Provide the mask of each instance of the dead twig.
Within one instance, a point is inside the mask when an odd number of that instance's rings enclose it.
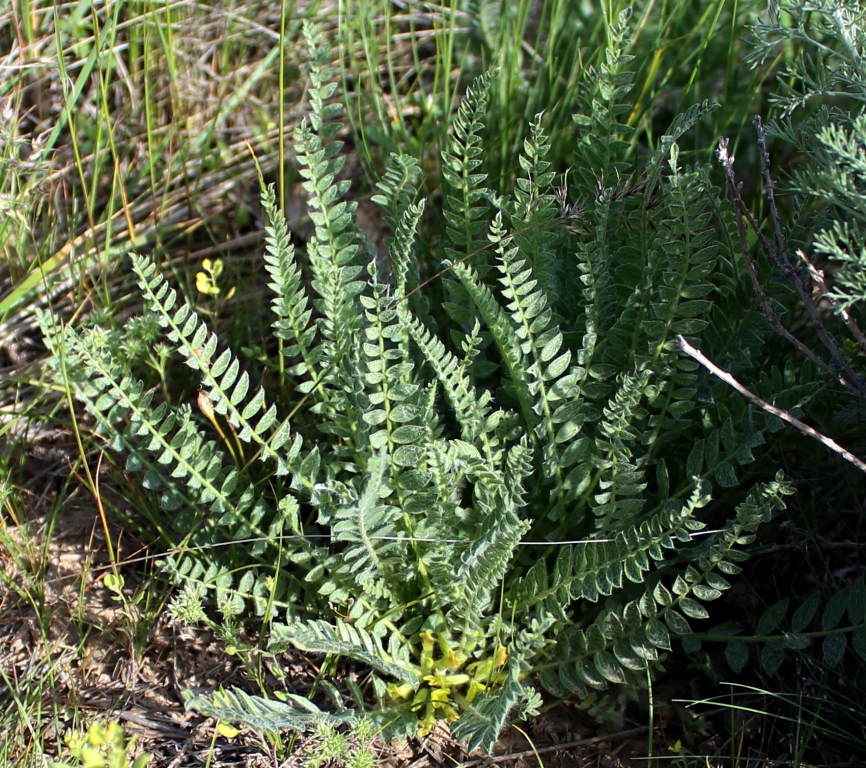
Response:
[[[821,341],[827,349],[836,365],[846,374],[860,397],[866,398],[866,385],[852,369],[842,354],[838,346],[828,333],[814,299],[809,277],[805,282],[801,276],[801,272],[795,267],[787,249],[787,242],[783,232],[774,194],[775,184],[771,177],[769,153],[766,148],[766,134],[760,116],[756,116],[754,122],[758,135],[758,146],[761,154],[762,174],[764,179],[770,214],[773,225],[778,252],[776,263],[781,259],[783,272],[794,286],[803,303],[811,322]]]
[[[774,331],[785,339],[826,373],[838,381],[841,385],[860,398],[866,400],[866,384],[852,369],[827,331],[813,296],[811,282],[814,277],[810,271],[805,281],[791,259],[774,196],[774,183],[770,174],[770,161],[766,146],[766,136],[760,118],[755,118],[755,123],[769,210],[774,232],[775,247],[764,234],[743,200],[733,170],[734,156],[729,150],[729,144],[727,138],[720,138],[716,154],[723,167],[737,222],[744,262],[755,292],[767,319]],[[808,315],[810,323],[829,352],[835,366],[829,364],[783,326],[758,278],[756,269],[749,253],[746,231],[746,222],[756,235],[761,249],[770,262],[791,282],[798,294]]]
[[[802,250],[798,249],[796,253],[804,263],[812,281],[820,298],[830,304],[835,314],[843,320],[858,343],[862,351],[866,354],[866,337],[856,321],[838,298],[829,293],[824,278],[824,271],[815,267]]]
[[[712,362],[700,351],[687,342],[681,334],[677,339],[677,343],[680,349],[755,405],[797,428],[801,432],[815,439],[866,473],[866,464],[858,458],[831,439],[823,435],[785,411],[763,400],[742,385],[729,373],[721,369]]]

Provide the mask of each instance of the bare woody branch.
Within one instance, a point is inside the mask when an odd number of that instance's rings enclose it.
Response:
[[[681,334],[677,339],[677,343],[680,349],[695,360],[706,369],[731,387],[756,406],[792,425],[804,434],[817,440],[865,473],[866,473],[866,464],[850,452],[842,447],[832,440],[796,418],[789,413],[761,399],[740,383],[729,373],[718,367],[701,352],[686,341]]]
[[[805,282],[790,257],[775,200],[773,183],[770,173],[765,133],[760,120],[756,119],[755,124],[758,131],[764,181],[767,188],[768,203],[774,230],[775,248],[764,234],[743,200],[733,171],[734,155],[730,152],[727,138],[720,138],[716,154],[723,167],[727,184],[734,208],[745,266],[764,313],[773,330],[843,386],[861,399],[866,399],[866,384],[852,369],[827,331],[812,294],[810,277]],[[782,324],[758,278],[756,269],[749,253],[746,231],[746,222],[755,234],[761,249],[770,262],[785,275],[795,288],[808,314],[810,323],[829,352],[834,364],[830,365],[787,329]]]

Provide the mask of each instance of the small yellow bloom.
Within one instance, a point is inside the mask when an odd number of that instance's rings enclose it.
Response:
[[[448,722],[454,722],[459,718],[459,714],[453,706],[448,706],[445,710],[444,714]]]
[[[496,650],[493,661],[495,667],[499,668],[505,665],[508,657],[508,653],[507,648],[503,645],[499,645]]]
[[[450,702],[450,688],[438,688],[431,691],[430,698],[435,704]]]
[[[486,685],[476,680],[470,680],[469,687],[466,696],[466,702],[472,702],[478,692],[486,690]]]
[[[409,683],[396,684],[394,683],[389,683],[387,687],[388,693],[394,700],[407,699],[411,697],[414,691],[413,686]]]

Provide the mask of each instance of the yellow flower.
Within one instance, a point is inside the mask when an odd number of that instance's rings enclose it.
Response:
[[[495,667],[499,668],[505,665],[508,657],[508,652],[506,647],[502,645],[499,645],[496,650],[493,661]]]
[[[401,699],[407,699],[411,697],[414,691],[413,686],[409,683],[396,684],[394,683],[389,683],[387,687],[388,693],[392,699],[398,700]]]
[[[466,701],[471,703],[479,691],[486,690],[486,685],[474,679],[470,681],[468,690],[466,696]]]

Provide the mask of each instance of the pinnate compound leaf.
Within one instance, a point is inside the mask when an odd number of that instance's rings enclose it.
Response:
[[[679,515],[683,459],[693,440],[673,444],[696,402],[697,373],[676,360],[669,333],[695,333],[704,327],[716,248],[705,199],[714,194],[696,175],[677,174],[674,133],[657,163],[671,150],[672,176],[662,181],[666,210],[640,232],[656,232],[661,264],[644,269],[643,243],[623,244],[606,219],[628,212],[631,197],[614,187],[628,163],[609,159],[627,150],[621,118],[629,113],[625,14],[600,73],[603,87],[585,111],[591,130],[582,146],[587,232],[599,232],[580,239],[584,306],[553,306],[559,276],[543,274],[556,255],[541,259],[556,212],[542,194],[554,177],[540,151],[527,144],[525,215],[532,229],[509,235],[501,222],[493,229],[503,280],[494,294],[479,278],[469,306],[453,304],[468,325],[480,307],[494,338],[468,335],[462,359],[449,351],[423,322],[425,301],[406,303],[412,238],[422,210],[413,208],[417,163],[399,160],[377,199],[396,228],[391,279],[380,283],[373,259],[366,282],[355,256],[370,256],[354,223],[355,204],[342,201],[350,182],[336,180],[344,162],[331,120],[340,106],[323,104],[337,89],[327,78],[328,50],[316,54],[310,93],[313,114],[295,136],[316,233],[307,250],[311,281],[293,265],[286,227],[268,229],[271,274],[289,373],[310,409],[324,438],[301,462],[300,434],[292,444],[288,423],[270,442],[261,433],[277,424],[276,407],[269,408],[228,351],[210,365],[214,407],[246,440],[257,438],[261,452],[293,477],[292,490],[304,491],[304,515],[297,502],[286,518],[298,547],[285,560],[303,565],[309,588],[276,595],[291,623],[271,627],[271,652],[290,644],[304,651],[346,656],[373,668],[372,690],[380,702],[387,696],[386,678],[418,686],[418,668],[409,669],[422,629],[444,630],[454,614],[490,634],[487,594],[513,598],[509,563],[529,517],[555,497],[557,526],[569,529],[572,506],[598,482],[598,532],[611,540],[578,563],[575,549],[550,572],[528,568],[529,595],[543,591],[553,627],[525,633],[526,601],[515,600],[515,638],[508,671],[470,702],[460,701],[463,716],[453,732],[473,746],[491,747],[516,705],[525,711],[535,702],[520,677],[556,641],[557,660],[541,673],[541,684],[560,697],[623,681],[671,648],[671,634],[680,634],[686,647],[700,646],[683,614],[700,620],[728,583],[709,570],[735,574],[746,554],[730,548],[749,542],[769,502],[756,493],[724,530],[706,543],[683,576],[646,590],[631,590],[625,580],[641,584],[654,565],[689,561],[690,533],[702,525],[689,517],[698,499]],[[444,155],[446,253],[456,275],[491,265],[483,235],[495,208],[519,226],[512,202],[483,188],[481,132],[489,79],[476,81],[459,110],[453,141]],[[310,703],[291,697],[288,705],[231,692],[197,705],[200,711],[267,731],[337,722]],[[737,484],[738,435],[695,441],[685,477],[714,474],[722,486]],[[225,526],[240,516],[243,536],[277,539],[281,521],[242,484],[237,513],[221,499],[214,520]],[[187,306],[176,310],[174,341],[184,341],[198,369],[205,372],[218,344]],[[478,356],[492,339],[502,352],[480,364],[506,364],[512,375],[506,399],[520,408],[492,411],[492,393],[476,386]],[[207,462],[214,443],[202,449],[181,438],[170,444],[195,456],[175,479],[198,473],[228,494],[247,476]],[[646,483],[647,447],[671,425],[670,417],[654,422],[661,409],[676,417],[668,454],[674,478],[660,462],[656,490]],[[242,565],[205,578],[221,589],[255,593],[265,583]],[[586,630],[562,631],[581,588],[612,601],[585,607]],[[377,723],[410,736],[418,713],[379,711]],[[560,332],[560,312],[584,315],[584,333]],[[151,282],[166,314],[177,304],[162,278]],[[176,483],[153,481],[175,508],[193,506],[175,493]],[[656,522],[638,523],[660,494],[668,509]],[[749,657],[745,642],[733,640],[728,652],[741,670]],[[403,540],[417,531],[423,560],[414,561]],[[512,449],[524,428],[527,470]],[[302,517],[331,538],[306,537]],[[423,374],[408,346],[411,339],[426,361]],[[451,410],[443,425],[437,401],[443,394]],[[652,360],[631,344],[652,340]],[[96,402],[99,413],[117,407],[109,396]],[[429,600],[416,592],[429,573]],[[732,419],[720,412],[710,420],[725,425]],[[136,413],[128,421],[137,428],[144,418]],[[361,708],[360,686],[349,683]],[[299,614],[328,621],[297,621]],[[508,498],[509,518],[499,521]],[[642,321],[652,311],[661,322]],[[627,334],[608,333],[618,323]]]
[[[261,733],[278,733],[283,730],[307,731],[318,725],[328,725],[335,726],[354,723],[356,718],[350,711],[335,715],[321,710],[309,700],[293,694],[286,694],[291,704],[250,695],[239,689],[215,692],[212,698],[197,695],[190,691],[183,692],[186,709],[196,711],[206,716],[233,723],[241,724]]]
[[[470,752],[479,747],[487,754],[491,750],[506,722],[509,714],[524,696],[524,689],[518,678],[516,664],[507,680],[492,692],[481,696],[475,700],[452,728],[452,735],[458,740],[467,742],[467,748]]]
[[[376,651],[375,641],[363,630],[338,621],[336,627],[322,620],[317,621],[297,621],[291,624],[273,624],[268,646],[286,647],[292,646],[304,652],[334,654],[361,661],[376,670],[401,682],[416,683],[415,678],[408,670],[382,658]]]

